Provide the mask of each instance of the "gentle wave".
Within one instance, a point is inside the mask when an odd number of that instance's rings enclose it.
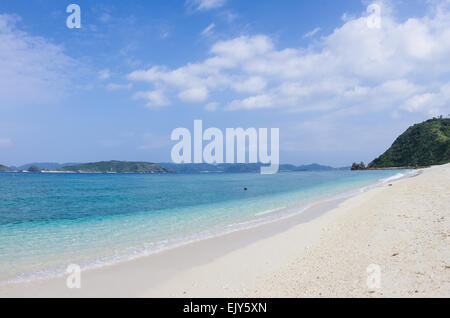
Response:
[[[280,208],[267,210],[267,211],[260,212],[255,214],[255,216],[261,216],[274,213],[274,212],[278,212],[284,209],[286,209],[286,207],[282,207]]]
[[[405,178],[415,176],[421,173],[420,172],[419,170],[413,170],[402,173],[398,173],[393,176],[383,179],[380,180],[383,184]]]
[[[115,251],[109,255],[100,257],[93,260],[83,261],[78,263],[82,271],[97,269],[146,257],[176,248],[191,244],[196,242],[226,235],[239,231],[250,229],[267,224],[296,216],[321,203],[346,199],[371,189],[380,184],[374,184],[373,186],[367,187],[363,187],[358,190],[353,190],[317,200],[307,204],[290,207],[284,207],[268,210],[255,214],[258,218],[242,222],[234,223],[219,227],[219,226],[191,235],[177,238],[178,239],[169,239],[145,244],[141,247],[132,247]],[[27,283],[37,280],[47,279],[69,275],[66,271],[67,267],[74,263],[65,263],[61,265],[50,267],[44,270],[40,270],[25,272],[10,280],[4,282],[0,282],[0,286],[3,284]]]
[[[234,223],[214,226],[209,229],[198,232],[191,235],[181,236],[177,238],[161,240],[149,243],[145,243],[141,246],[136,246],[113,251],[108,255],[88,260],[79,261],[79,265],[83,271],[109,266],[119,263],[133,260],[192,243],[246,229],[257,227],[261,225],[292,217],[300,214],[319,203],[345,199],[366,191],[377,186],[403,178],[416,175],[421,172],[415,171],[409,171],[404,173],[399,173],[390,177],[376,181],[370,185],[319,198],[310,202],[305,202],[288,207],[284,206],[277,208],[267,210],[253,214],[257,218]],[[57,266],[53,266],[40,270],[26,271],[12,279],[0,283],[11,283],[28,282],[40,279],[46,279],[54,277],[61,277],[67,275],[66,270],[67,266],[73,263],[64,263]]]

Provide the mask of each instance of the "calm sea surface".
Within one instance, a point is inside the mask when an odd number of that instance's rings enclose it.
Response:
[[[166,174],[157,175],[107,174],[0,174],[0,281],[20,281],[63,274],[68,264],[78,264],[83,268],[92,268],[147,255],[191,241],[242,229],[281,218],[300,211],[312,202],[326,198],[360,191],[365,187],[410,173],[406,171],[332,171],[328,172],[292,172],[273,175],[247,174],[198,174],[194,175]]]

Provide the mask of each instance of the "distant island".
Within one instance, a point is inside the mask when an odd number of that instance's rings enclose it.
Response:
[[[6,166],[0,164],[0,172],[9,172],[13,171],[12,169]]]
[[[366,166],[363,162],[355,163],[350,167],[337,168],[316,164],[296,166],[289,164],[280,164],[279,172],[312,171],[356,170],[402,168],[413,168],[450,163],[450,118],[439,117],[412,126],[399,136],[386,152]],[[164,163],[136,162],[120,161],[115,160],[99,162],[76,164],[42,163],[32,163],[18,167],[8,167],[0,164],[0,172],[37,172],[84,173],[180,173],[184,174],[205,173],[244,173],[259,172],[262,164],[258,163],[250,164],[186,164]]]
[[[170,173],[175,171],[167,169],[156,163],[142,162],[113,161],[103,161],[101,162],[81,164],[63,167],[57,170],[67,172],[90,173]]]
[[[67,166],[71,166],[80,164],[82,163],[69,162],[71,163],[64,163],[44,162],[31,162],[33,163],[28,163],[23,165],[17,166],[10,166],[11,169],[16,171],[27,170],[31,167],[33,166],[37,167],[42,170],[57,170]]]
[[[378,169],[399,168],[411,168],[445,164],[450,162],[450,118],[441,118],[434,118],[408,128],[403,134],[399,136],[388,150],[383,154],[372,162],[366,167],[363,162],[353,164],[352,170]]]
[[[413,168],[450,163],[450,118],[441,118],[434,118],[412,126],[399,136],[386,152],[366,166],[363,162],[355,163],[350,167],[337,168],[316,164],[296,166],[289,164],[280,164],[279,172],[311,171],[354,170],[404,168]],[[120,161],[115,160],[99,162],[76,164],[42,163],[32,163],[16,167],[9,167],[0,164],[0,172],[32,172],[37,173],[41,172],[66,173],[179,173],[184,174],[207,173],[244,173],[259,172],[262,164],[258,163],[252,164],[186,164],[164,163],[136,162]]]
[[[47,162],[43,163],[33,163],[22,165],[18,167],[13,166],[9,167],[0,164],[0,172],[49,173],[169,173],[188,174],[211,173],[259,173],[262,164],[258,163],[252,164],[208,164],[204,163],[198,164],[152,163],[148,162],[136,162],[116,161],[107,161],[88,163],[67,164],[51,163]],[[317,164],[303,165],[297,166],[289,164],[281,164],[279,168],[280,172],[320,171],[346,170],[350,170],[350,167],[334,168],[334,167]]]

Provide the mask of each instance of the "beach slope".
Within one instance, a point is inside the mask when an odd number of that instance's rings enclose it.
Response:
[[[259,280],[246,296],[283,297],[309,297],[313,296],[334,297],[450,297],[450,165],[428,168],[416,177],[400,180],[351,199],[345,202],[323,218],[330,218],[329,226],[322,231],[320,241],[302,253],[292,262]],[[378,284],[376,277],[379,272]]]
[[[417,176],[399,180],[372,189],[342,202],[325,202],[297,216],[255,228],[197,242],[151,256],[82,273],[82,284],[80,289],[67,289],[65,277],[36,282],[0,286],[0,297],[234,297],[450,297],[450,164],[425,169]]]

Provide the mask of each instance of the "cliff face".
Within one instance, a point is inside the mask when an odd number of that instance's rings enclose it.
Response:
[[[407,167],[426,166],[444,164],[450,162],[450,118],[435,118],[411,127],[400,136],[397,139],[389,149],[382,155],[369,164],[368,169],[395,167]]]

